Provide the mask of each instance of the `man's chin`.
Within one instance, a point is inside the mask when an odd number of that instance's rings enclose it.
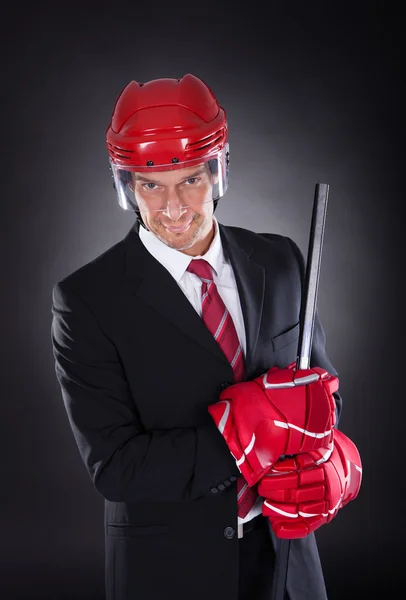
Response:
[[[169,234],[169,236],[160,238],[168,247],[179,250],[185,250],[190,248],[194,245],[195,241],[194,237],[190,236],[189,237],[185,237],[180,234]]]
[[[177,233],[169,231],[163,225],[152,231],[161,241],[170,247],[177,249],[181,248],[184,249],[191,247],[195,241],[196,234],[191,234],[190,227],[184,232]]]

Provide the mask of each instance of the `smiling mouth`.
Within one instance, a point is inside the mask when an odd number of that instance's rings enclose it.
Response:
[[[189,227],[191,223],[191,222],[186,225],[181,227],[168,227],[164,225],[164,226],[168,231],[176,233],[181,233],[187,230]]]

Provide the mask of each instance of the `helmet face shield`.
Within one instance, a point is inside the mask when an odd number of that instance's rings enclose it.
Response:
[[[178,206],[182,208],[192,207],[197,209],[204,204],[215,200],[224,195],[228,187],[229,165],[229,155],[228,142],[222,149],[207,157],[148,168],[135,165],[119,165],[110,160],[110,166],[119,203],[124,210],[137,211],[144,213],[166,211],[169,206]]]

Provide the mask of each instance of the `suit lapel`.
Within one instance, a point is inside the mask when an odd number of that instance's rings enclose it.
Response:
[[[251,258],[254,249],[242,237],[238,235],[238,231],[219,223],[220,234],[224,250],[232,266],[236,280],[244,321],[246,337],[246,356],[245,360],[246,374],[248,377],[251,370],[258,339],[261,319],[262,317],[265,287],[265,271],[264,267]]]
[[[221,350],[202,320],[169,272],[149,253],[139,238],[139,225],[137,221],[125,238],[126,257],[125,272],[125,293],[136,296],[147,304],[200,345],[230,367],[230,377],[232,377],[231,367]],[[254,249],[242,239],[237,231],[218,223],[223,249],[233,268],[241,303],[246,335],[246,373],[249,373],[257,343],[263,307],[264,289],[264,268],[250,257]]]

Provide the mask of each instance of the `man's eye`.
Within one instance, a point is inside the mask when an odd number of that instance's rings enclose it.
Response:
[[[147,183],[145,183],[144,182],[143,187],[145,187],[150,190],[156,189],[152,186],[156,186],[156,184],[151,182]]]
[[[188,179],[187,178],[186,183],[187,183],[191,185],[197,182],[198,180],[198,178],[197,177],[193,177]]]

